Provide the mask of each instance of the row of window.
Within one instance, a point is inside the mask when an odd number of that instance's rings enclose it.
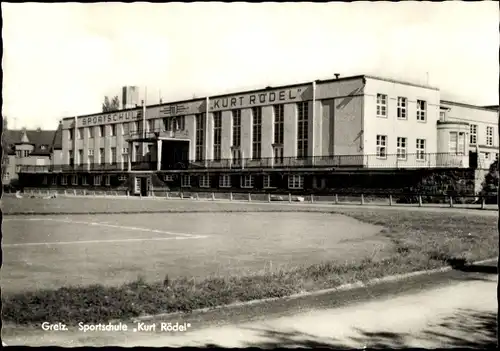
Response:
[[[77,129],[77,139],[84,139],[85,129],[89,139],[95,138],[95,131],[96,129],[99,137],[111,136],[112,137],[117,135],[117,127],[121,127],[121,131],[122,135],[127,135],[131,132],[141,132],[143,129],[143,121],[135,121],[127,123],[107,125],[109,126],[102,125],[93,127],[87,127],[85,128],[81,127]],[[176,117],[167,117],[162,119],[163,125],[161,129],[165,131],[180,131],[185,130],[185,116],[178,116]],[[144,126],[146,132],[151,132],[157,130],[155,127],[155,120],[151,119],[144,121],[146,122]],[[69,139],[72,140],[74,131],[73,129],[69,129]],[[106,133],[106,128],[108,129],[109,133]]]
[[[387,118],[388,114],[388,96],[385,94],[377,94],[376,113],[377,117]],[[403,120],[408,120],[408,98],[397,96],[397,118]],[[425,122],[427,113],[427,101],[418,99],[416,103],[417,107],[416,120],[420,122]]]
[[[376,152],[377,158],[386,159],[387,157],[388,135],[376,135]],[[397,160],[406,160],[408,152],[408,137],[397,137]],[[416,159],[420,161],[424,161],[426,154],[426,140],[417,138],[415,143],[416,151]]]
[[[472,145],[477,145],[478,128],[478,124],[471,124],[470,127],[470,138],[469,143]],[[494,127],[490,126],[486,126],[486,146],[493,146],[494,142]]]
[[[89,177],[86,175],[61,175],[61,185],[67,185],[69,184],[74,185],[78,185],[78,180],[80,176],[82,180],[82,185],[89,185]],[[111,176],[107,175],[108,176],[94,175],[93,178],[93,185],[98,186],[103,185],[103,179],[105,186],[110,186],[110,182]],[[52,177],[51,184],[53,185],[57,185],[57,177]],[[48,178],[46,175],[43,180],[43,184],[48,184]],[[128,178],[125,176],[120,176],[118,180],[123,181]]]
[[[303,189],[304,185],[304,175],[289,175],[288,178],[288,189]],[[255,180],[255,175],[241,175],[240,178],[240,182],[239,187],[248,189],[254,188]],[[232,181],[231,175],[224,174],[219,176],[219,182],[218,186],[221,188],[229,188],[233,186]],[[199,186],[202,188],[208,188],[212,187],[210,175],[200,175],[199,178]],[[183,175],[181,178],[181,187],[191,187],[191,178],[194,176],[188,175]],[[273,188],[270,175],[263,175],[263,188]],[[167,182],[173,180],[172,176],[168,175],[164,177]]]
[[[308,102],[297,103],[297,157],[302,158],[307,156],[309,133],[309,107]],[[273,139],[273,146],[274,158],[278,160],[283,159],[284,127],[284,105],[273,105],[274,132]],[[259,160],[262,156],[262,107],[254,107],[251,109],[252,125],[252,142],[251,155],[246,157]],[[232,131],[231,140],[233,159],[236,160],[241,159],[241,110],[232,110]],[[200,161],[204,159],[205,144],[205,114],[198,114],[195,116],[196,124],[196,138],[195,157],[196,161]],[[213,159],[217,161],[221,160],[222,124],[221,111],[213,112]]]

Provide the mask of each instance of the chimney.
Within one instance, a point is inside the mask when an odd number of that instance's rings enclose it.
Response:
[[[162,98],[160,98],[159,101],[160,104],[162,104]]]
[[[37,132],[41,132],[41,128],[39,126],[36,130]]]
[[[336,79],[339,79],[340,74],[338,73],[333,74],[335,75]]]

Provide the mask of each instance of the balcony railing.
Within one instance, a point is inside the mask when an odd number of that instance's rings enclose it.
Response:
[[[157,128],[155,129],[151,129],[144,132],[143,130],[133,131],[129,131],[126,135],[126,139],[143,139],[141,138],[153,139],[157,137],[168,138],[178,138],[185,139],[189,137],[189,133],[187,129],[177,130],[167,130],[164,128]]]
[[[299,157],[264,158],[254,159],[248,158],[192,161],[165,163],[161,163],[161,170],[185,170],[208,169],[220,170],[235,169],[280,169],[313,168],[317,169],[348,168],[381,169],[403,169],[426,168],[469,168],[469,156],[464,154],[438,153],[419,153],[415,154],[398,155],[392,154],[383,156],[379,155],[352,155],[322,156],[298,158]],[[50,165],[40,166],[20,166],[19,173],[38,173],[72,171],[107,171],[128,170],[128,163],[119,162],[111,164]],[[140,162],[131,162],[131,170],[157,170],[157,160]]]

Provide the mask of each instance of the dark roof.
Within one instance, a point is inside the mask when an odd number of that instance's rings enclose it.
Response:
[[[51,146],[53,150],[62,150],[62,120],[54,134],[53,140]]]
[[[52,130],[38,130],[10,130],[4,131],[3,137],[5,141],[9,148],[8,151],[9,154],[15,154],[15,145],[22,143],[22,136],[25,131],[30,144],[34,145],[34,148],[31,154],[36,155],[50,155],[53,142],[56,131]],[[41,146],[45,146],[44,150]]]

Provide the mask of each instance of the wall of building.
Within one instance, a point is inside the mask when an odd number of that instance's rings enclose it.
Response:
[[[432,167],[435,162],[420,162],[416,160],[416,139],[426,139],[426,153],[437,153],[437,130],[436,125],[439,118],[440,94],[439,90],[367,77],[364,91],[364,100],[363,107],[364,111],[363,128],[364,154],[370,156],[367,160],[369,167],[393,167],[397,164],[401,167]],[[376,142],[377,135],[387,135],[387,156],[386,160],[371,156],[377,153]],[[397,160],[397,137],[407,137],[407,152],[408,156],[406,160]],[[377,116],[377,94],[387,94],[387,116],[383,118]],[[407,119],[398,119],[397,111],[398,96],[407,98]],[[426,122],[417,121],[417,99],[426,101]]]
[[[442,111],[445,113],[444,118],[447,121],[451,121],[464,122],[469,124],[468,136],[467,137],[471,151],[478,151],[479,155],[479,159],[478,166],[487,170],[493,161],[494,162],[498,153],[499,145],[498,129],[499,115],[497,111],[490,110],[478,107],[462,104],[443,101],[440,106],[449,109],[446,111]],[[487,127],[493,127],[493,144],[488,146],[486,140]],[[477,130],[476,139],[476,144],[472,143],[471,135],[472,129],[471,125],[475,125]]]

